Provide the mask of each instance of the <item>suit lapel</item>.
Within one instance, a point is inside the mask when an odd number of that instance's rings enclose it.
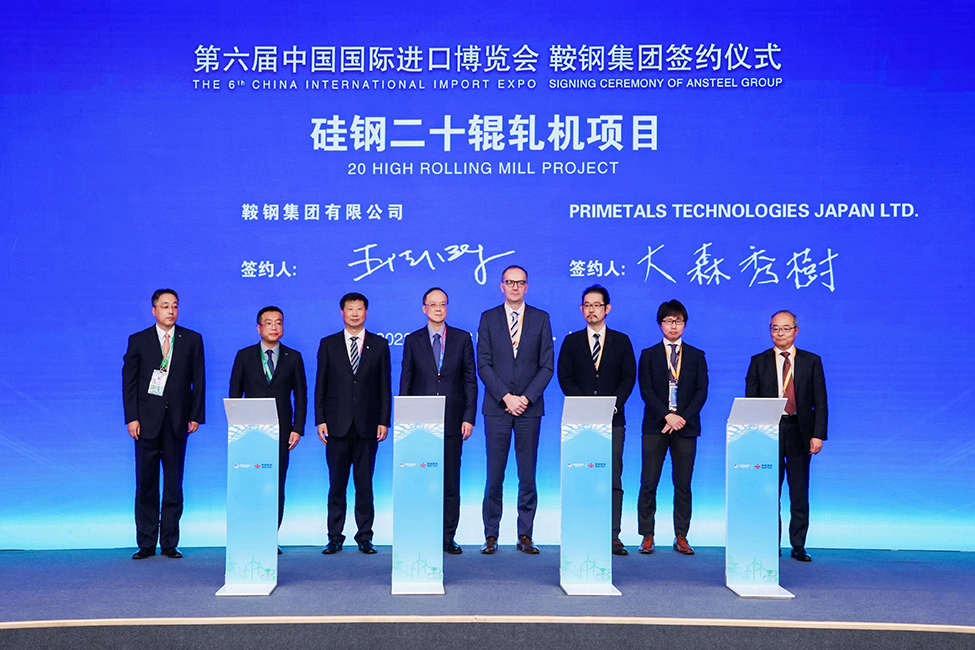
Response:
[[[434,354],[431,342],[429,336],[429,329],[424,327],[424,338],[421,338],[421,346],[424,350],[423,356],[425,358],[435,374],[439,373],[437,366],[437,360]],[[441,340],[441,345],[445,347],[446,332],[447,332],[445,324]],[[443,347],[444,357],[446,359],[447,353],[447,349]]]

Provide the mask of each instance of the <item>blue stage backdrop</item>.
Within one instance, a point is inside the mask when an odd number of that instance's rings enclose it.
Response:
[[[707,351],[711,382],[694,478],[693,544],[724,544],[724,424],[734,397],[743,395],[749,356],[770,347],[768,317],[782,307],[799,314],[798,346],[822,355],[830,397],[830,438],[812,466],[810,547],[975,549],[975,416],[971,407],[975,178],[975,20],[970,2],[822,2],[786,9],[776,2],[494,2],[468,9],[462,2],[11,2],[0,16],[0,289],[7,312],[0,376],[0,549],[133,546],[134,453],[121,414],[121,365],[127,335],[151,325],[150,294],[165,285],[180,291],[180,324],[203,333],[207,363],[207,422],[188,442],[182,545],[222,545],[225,539],[226,425],[222,407],[235,350],[256,342],[255,313],[269,303],[285,312],[285,343],[303,352],[312,387],[319,339],[340,329],[339,297],[354,290],[370,297],[367,328],[389,338],[397,387],[403,336],[424,325],[420,296],[434,284],[450,293],[449,323],[474,332],[481,311],[501,303],[500,271],[515,262],[529,271],[528,302],[550,312],[556,341],[585,325],[578,308],[583,287],[603,283],[613,295],[609,326],[629,333],[638,351],[661,340],[653,315],[661,301],[678,297],[691,313],[684,340]],[[313,414],[293,455],[282,544],[323,544],[327,477]],[[548,390],[540,444],[537,543],[558,544],[560,390],[554,380]],[[464,451],[461,543],[481,540],[480,503],[484,482],[484,435],[480,420]],[[628,404],[623,539],[635,544],[642,402],[637,392]],[[391,542],[391,444],[386,441],[377,461],[377,543]],[[502,543],[514,542],[515,472],[511,460]],[[670,534],[670,486],[665,467],[657,532]]]

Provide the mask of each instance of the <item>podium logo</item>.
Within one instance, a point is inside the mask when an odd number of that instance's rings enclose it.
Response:
[[[764,469],[773,469],[775,464],[757,464],[753,465],[747,464],[735,464],[733,469],[757,469],[755,470]]]
[[[418,464],[416,463],[401,463],[400,466],[403,467],[417,467]]]
[[[268,469],[273,468],[273,463],[257,464],[247,464],[234,464],[234,469]]]
[[[585,467],[586,463],[568,463],[567,467],[572,468]]]

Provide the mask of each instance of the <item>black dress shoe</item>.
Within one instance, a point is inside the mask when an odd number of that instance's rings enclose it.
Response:
[[[323,548],[322,554],[328,555],[337,553],[342,550],[343,542],[329,541],[324,549]]]
[[[532,543],[532,539],[528,535],[519,536],[519,540],[517,544],[517,549],[527,554],[539,554],[539,549]]]
[[[612,555],[625,556],[629,554],[624,544],[619,540],[617,539],[612,542]]]
[[[811,562],[811,557],[806,553],[804,549],[793,549],[791,552],[791,557],[801,562]]]
[[[282,551],[279,545],[277,548],[277,553],[278,555],[282,555]]]
[[[183,557],[181,553],[175,548],[162,548],[162,554],[168,558],[173,559],[179,559]]]
[[[443,548],[444,552],[453,555],[458,555],[463,553],[463,549],[458,545],[456,544],[454,540],[450,540],[449,542],[445,542]]]
[[[489,536],[484,543],[481,548],[481,554],[494,554],[498,551],[497,538],[495,537]]]
[[[358,550],[364,554],[376,554],[377,550],[373,543],[368,540],[358,544]]]
[[[156,553],[155,549],[141,548],[136,552],[132,555],[132,559],[139,560],[146,559],[155,555]]]

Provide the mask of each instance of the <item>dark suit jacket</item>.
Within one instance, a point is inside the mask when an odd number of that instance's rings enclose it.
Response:
[[[149,395],[148,389],[153,371],[159,368],[162,361],[162,354],[155,326],[129,336],[127,349],[123,359],[123,403],[126,423],[138,420],[140,424],[140,436],[151,440],[158,435],[162,427],[164,417],[168,411],[171,427],[178,437],[186,437],[189,420],[204,424],[205,414],[205,371],[202,335],[178,325],[174,326],[172,356],[169,367],[169,376],[162,396]]]
[[[427,326],[408,335],[405,339],[400,386],[400,396],[444,395],[446,399],[445,410],[445,435],[460,436],[462,422],[475,423],[477,396],[477,385],[473,345],[470,333],[458,328],[450,327],[445,324],[444,337],[445,343],[442,366],[438,373]]]
[[[514,356],[504,305],[482,312],[478,330],[477,353],[478,374],[485,386],[485,396],[481,413],[490,416],[505,415],[504,394],[524,395],[530,402],[522,417],[541,417],[544,413],[543,392],[554,373],[554,351],[549,316],[547,312],[526,305],[523,319],[518,356]]]
[[[665,417],[669,412],[669,367],[667,361],[668,350],[662,342],[642,351],[639,366],[639,380],[641,392],[645,405],[642,432],[646,434],[661,434],[661,430],[666,424]],[[675,433],[684,437],[698,437],[701,433],[700,412],[707,398],[708,388],[708,376],[705,355],[701,350],[682,342],[681,347],[682,362],[677,394],[677,414],[685,419],[686,425]]]
[[[599,370],[595,370],[588,338],[588,328],[566,336],[561,347],[558,362],[558,380],[565,396],[617,396],[616,409],[612,423],[614,427],[625,425],[625,404],[633,389],[636,379],[636,363],[631,342],[627,335],[606,327]]]
[[[808,351],[796,349],[794,363],[793,378],[799,429],[806,446],[812,438],[827,440],[827,423],[828,415],[826,387],[821,357]],[[752,357],[746,378],[746,397],[779,397],[778,381],[775,357],[776,352],[774,348]]]
[[[305,370],[302,357],[300,353],[279,343],[275,355],[275,370],[269,383],[266,377],[263,366],[261,345],[259,343],[239,350],[235,358],[230,379],[229,398],[275,398],[279,422],[279,432],[280,440],[283,444],[288,442],[292,431],[303,435],[307,409],[307,388]],[[294,397],[294,407],[292,410],[292,393]]]
[[[343,437],[347,434],[354,421],[359,437],[375,439],[378,425],[389,426],[391,410],[391,370],[389,346],[385,338],[367,331],[360,350],[360,365],[357,373],[353,374],[345,341],[344,330],[322,339],[319,347],[315,394],[316,424],[327,423],[329,436]]]

